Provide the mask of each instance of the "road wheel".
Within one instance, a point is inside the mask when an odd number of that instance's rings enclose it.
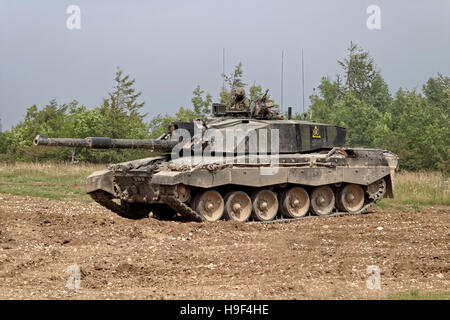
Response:
[[[335,196],[332,189],[328,186],[321,186],[314,189],[311,195],[311,208],[314,213],[321,216],[330,214],[335,206]]]
[[[363,188],[359,185],[355,184],[348,184],[343,187],[339,189],[337,196],[337,203],[339,210],[345,211],[350,213],[354,213],[358,211],[363,207],[364,203],[364,192]]]
[[[275,193],[267,189],[256,192],[252,197],[253,217],[260,221],[269,221],[273,219],[276,215],[278,211],[279,206],[277,197]]]
[[[220,193],[214,190],[208,190],[198,194],[193,201],[193,206],[194,210],[198,212],[199,214],[203,216],[206,221],[216,221],[222,218],[224,211],[224,201]]]
[[[292,188],[285,190],[282,195],[281,200],[281,211],[283,215],[288,218],[297,218],[302,217],[306,215],[309,209],[310,205],[310,200],[309,196],[307,192],[304,188],[300,187],[292,187]]]
[[[225,218],[228,220],[233,220],[237,221],[244,222],[248,220],[251,214],[252,210],[252,202],[249,196],[245,192],[241,191],[236,191],[228,193],[225,197]]]

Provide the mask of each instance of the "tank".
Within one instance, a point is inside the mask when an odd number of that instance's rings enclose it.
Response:
[[[134,219],[149,217],[203,222],[203,221],[232,220],[243,222],[254,221],[268,223],[292,221],[313,215],[322,217],[349,214],[360,214],[385,197],[394,198],[394,175],[399,158],[388,150],[345,147],[346,128],[309,121],[286,119],[268,105],[263,96],[247,110],[232,110],[221,104],[212,104],[211,117],[184,122],[172,122],[166,133],[157,139],[138,140],[130,139],[113,139],[102,137],[91,137],[84,139],[52,138],[37,135],[33,143],[38,146],[61,146],[103,149],[114,148],[140,148],[154,151],[158,156],[110,165],[104,170],[92,173],[87,179],[86,191],[96,202],[123,217]]]

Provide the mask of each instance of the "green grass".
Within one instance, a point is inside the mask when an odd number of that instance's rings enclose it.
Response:
[[[381,208],[391,208],[402,209],[408,206],[416,210],[420,210],[420,206],[433,205],[450,205],[450,178],[438,172],[400,172],[395,175],[394,180],[394,199],[383,199],[380,203],[376,204]]]
[[[411,291],[404,293],[397,293],[389,295],[388,298],[390,300],[450,300],[450,292],[432,293],[422,293],[418,290],[411,290]]]
[[[34,163],[0,164],[0,193],[6,194],[34,196],[60,200],[71,200],[90,201],[90,197],[85,194],[85,182],[88,175],[95,171],[103,169],[107,165],[74,164]],[[394,199],[384,199],[377,205],[381,208],[408,209],[412,208],[418,211],[422,205],[450,205],[449,178],[440,173],[430,172],[399,172],[394,179]]]
[[[90,197],[85,194],[85,182],[88,175],[97,170],[104,168],[104,166],[99,166],[79,164],[75,165],[71,164],[46,164],[21,163],[16,165],[0,164],[0,193],[16,195],[24,195],[40,197],[59,200],[67,200],[90,201]]]

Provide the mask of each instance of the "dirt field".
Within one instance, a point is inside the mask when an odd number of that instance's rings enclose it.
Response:
[[[200,299],[215,298],[232,299],[333,299],[386,298],[394,293],[413,291],[440,293],[450,291],[450,206],[423,207],[420,211],[412,210],[377,209],[366,215],[328,218],[309,218],[298,222],[270,225],[223,222],[205,224],[157,221],[153,219],[134,221],[123,219],[93,203],[69,202],[0,194],[0,299],[70,298],[79,299],[120,298],[171,299],[175,298]],[[381,290],[366,289],[366,267],[377,264],[381,270]],[[73,263],[81,267],[81,289],[71,290],[65,287],[69,275],[66,271]]]

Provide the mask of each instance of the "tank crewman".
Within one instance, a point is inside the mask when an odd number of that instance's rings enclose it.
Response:
[[[255,118],[268,119],[283,119],[283,117],[278,111],[273,109],[274,105],[274,101],[273,100],[269,100],[267,99],[268,93],[269,90],[265,90],[267,91],[260,97],[254,101],[252,101],[251,114],[251,116]]]
[[[241,111],[245,111],[249,109],[250,105],[250,101],[245,95],[245,90],[242,88],[238,88],[234,90],[233,89],[230,110]]]
[[[270,100],[266,100],[268,101],[265,101],[265,106],[267,111],[267,117],[270,119],[283,119],[283,116],[275,110],[271,108],[275,107],[274,106],[274,101]]]

